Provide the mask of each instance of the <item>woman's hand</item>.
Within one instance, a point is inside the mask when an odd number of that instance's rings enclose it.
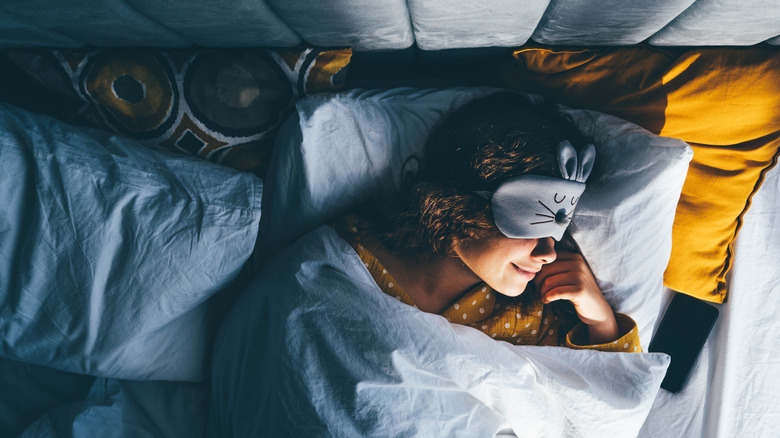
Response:
[[[545,265],[535,278],[534,281],[544,303],[548,303],[559,300],[567,300],[572,302],[580,320],[588,326],[589,340],[590,344],[601,344],[614,341],[619,337],[618,326],[612,309],[604,297],[584,259],[580,254],[566,251],[559,251],[556,260],[552,263]]]

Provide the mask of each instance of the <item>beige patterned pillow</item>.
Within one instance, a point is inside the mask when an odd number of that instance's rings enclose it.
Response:
[[[8,54],[17,64],[52,90],[77,97],[85,103],[78,112],[78,119],[88,125],[98,127],[171,150],[190,154],[239,169],[264,175],[277,127],[300,96],[317,92],[338,90],[342,87],[351,57],[351,49],[328,50],[301,48],[272,50],[260,49],[216,49],[198,50],[114,49],[60,50],[56,49],[15,51]]]

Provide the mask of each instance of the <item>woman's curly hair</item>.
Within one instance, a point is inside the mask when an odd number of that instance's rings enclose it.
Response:
[[[397,193],[383,196],[386,201],[367,203],[355,210],[358,220],[350,232],[356,240],[368,235],[376,239],[386,248],[402,256],[417,259],[432,256],[453,256],[455,248],[464,241],[482,238],[498,232],[493,220],[489,202],[474,191],[493,191],[506,180],[526,173],[545,176],[560,176],[556,146],[566,138],[579,150],[587,141],[568,118],[564,117],[552,103],[540,103],[525,96],[510,92],[500,92],[468,103],[449,113],[433,130],[425,145],[423,162],[417,156],[407,161],[404,172],[404,189]]]

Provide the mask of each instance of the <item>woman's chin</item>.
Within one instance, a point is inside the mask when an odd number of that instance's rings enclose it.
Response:
[[[493,288],[498,292],[508,297],[516,297],[522,294],[525,290],[527,286],[527,283],[520,285],[514,285],[506,287],[498,288]]]

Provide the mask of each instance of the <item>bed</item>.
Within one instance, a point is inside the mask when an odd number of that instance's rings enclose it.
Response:
[[[6,2],[0,8],[0,41],[7,70],[38,94],[16,94],[15,83],[3,90],[0,122],[4,212],[0,217],[1,349],[0,434],[8,436],[514,436],[771,436],[780,423],[779,343],[770,336],[780,323],[780,308],[771,299],[780,286],[780,173],[775,165],[778,157],[779,12],[767,2],[671,1],[598,8],[591,2],[432,2],[244,2],[165,3],[118,0],[99,3]],[[581,205],[573,232],[612,305],[636,318],[646,348],[675,289],[715,303],[721,313],[683,391],[675,395],[658,388],[669,358],[660,354],[615,355],[537,347],[510,347],[431,315],[422,315],[374,291],[351,255],[319,224],[346,210],[377,185],[397,184],[395,168],[418,149],[428,129],[449,109],[499,87],[551,96],[566,106],[581,126],[591,127],[605,167]],[[287,283],[270,281],[294,257],[289,245],[310,248]],[[696,86],[716,96],[717,108],[696,113]],[[338,295],[319,292],[345,274],[356,283]],[[386,319],[364,314],[372,306],[388,309]],[[165,107],[140,107],[150,95]],[[692,250],[711,246],[706,258]]]

